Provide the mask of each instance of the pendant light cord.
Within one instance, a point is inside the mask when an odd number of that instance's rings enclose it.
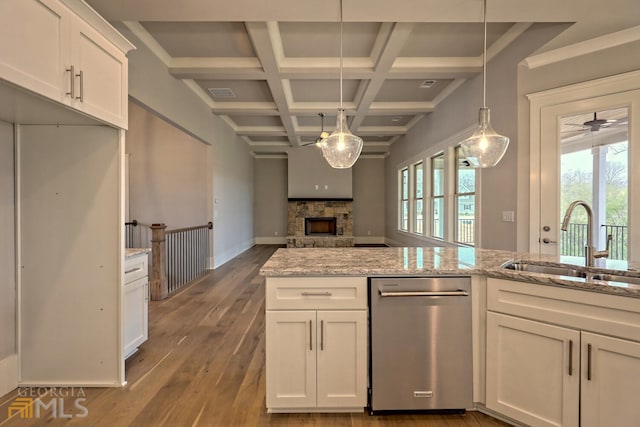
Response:
[[[487,20],[486,18],[487,0],[484,0],[483,12],[484,34],[483,57],[483,108],[486,108],[486,79],[487,57],[486,59],[487,53]]]
[[[340,109],[343,109],[343,2],[344,1],[340,0],[340,63],[339,67],[340,71]]]

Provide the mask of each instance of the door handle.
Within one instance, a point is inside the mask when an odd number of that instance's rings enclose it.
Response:
[[[591,369],[592,367],[592,345],[588,343],[587,348],[587,380],[591,381],[592,375]]]
[[[406,297],[417,296],[415,297],[424,296],[430,297],[437,296],[467,296],[470,294],[466,291],[461,290],[453,291],[410,291],[390,292],[379,290],[380,297]]]
[[[572,376],[573,366],[573,341],[571,340],[569,340],[569,365],[568,372],[569,376]]]
[[[82,70],[75,76],[79,77],[80,81],[80,96],[75,98],[76,99],[80,100],[80,102],[83,102],[84,100],[84,83],[83,72]]]
[[[558,242],[556,241],[550,240],[550,239],[545,237],[545,238],[542,239],[542,242],[546,244],[555,244]]]
[[[324,349],[324,322],[325,321],[321,320],[321,324],[320,339],[321,337],[320,346],[320,350],[323,351]]]
[[[309,323],[309,331],[310,335],[309,348],[310,351],[313,351],[312,340],[312,320],[310,320]]]
[[[70,91],[65,93],[68,95],[73,99],[75,99],[75,68],[72,64],[69,69],[64,70],[70,73]]]

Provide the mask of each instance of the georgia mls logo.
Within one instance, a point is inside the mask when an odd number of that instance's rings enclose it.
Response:
[[[88,416],[88,408],[84,405],[86,393],[82,387],[78,388],[74,387],[69,388],[65,387],[58,388],[18,388],[18,396],[8,407],[8,419],[16,416],[27,419],[48,417],[69,419],[72,418],[84,418]]]

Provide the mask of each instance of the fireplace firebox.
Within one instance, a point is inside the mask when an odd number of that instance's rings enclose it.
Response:
[[[305,219],[305,235],[324,236],[333,236],[337,235],[336,217],[309,217]]]

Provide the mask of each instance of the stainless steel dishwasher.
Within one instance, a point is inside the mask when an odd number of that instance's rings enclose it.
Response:
[[[451,410],[463,412],[472,405],[471,277],[449,276],[412,278],[381,278],[371,279],[370,292],[370,377],[369,404],[371,412],[402,410]]]

